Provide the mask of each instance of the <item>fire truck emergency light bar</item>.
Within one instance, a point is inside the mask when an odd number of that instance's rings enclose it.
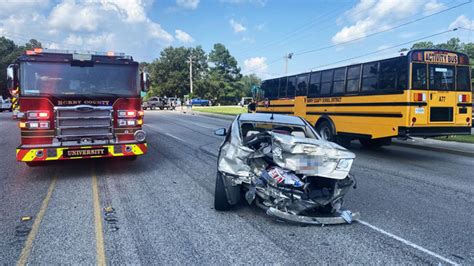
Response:
[[[28,50],[26,51],[26,55],[36,55],[48,53],[57,54],[73,54],[73,59],[80,60],[91,60],[91,56],[94,55],[104,56],[108,56],[113,57],[111,56],[119,57],[122,59],[131,59],[133,58],[129,55],[125,55],[125,53],[111,52],[112,51],[106,52],[87,51],[69,50],[52,49],[42,48],[36,48],[33,50]]]

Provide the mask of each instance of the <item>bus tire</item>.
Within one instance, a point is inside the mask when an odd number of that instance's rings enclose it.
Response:
[[[323,121],[317,124],[317,131],[320,136],[324,139],[328,141],[334,141],[335,137],[334,129],[333,128],[332,124],[327,120],[323,120]]]
[[[383,146],[386,146],[391,145],[391,138],[380,138],[378,139],[359,139],[359,141],[361,144],[363,146],[367,148],[379,148]]]

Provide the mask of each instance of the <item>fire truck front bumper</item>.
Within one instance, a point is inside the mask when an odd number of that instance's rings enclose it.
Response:
[[[126,144],[100,145],[57,147],[34,147],[34,148],[19,146],[16,150],[16,156],[18,161],[27,162],[41,161],[64,160],[77,159],[96,158],[113,157],[136,156],[145,154],[147,151],[147,143],[128,143]]]

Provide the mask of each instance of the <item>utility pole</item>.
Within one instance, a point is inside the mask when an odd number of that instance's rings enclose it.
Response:
[[[193,92],[193,87],[192,70],[192,65],[193,59],[191,54],[188,58],[187,64],[188,62],[189,64],[189,71],[190,87],[190,94],[194,93]]]
[[[285,60],[285,76],[288,72],[288,60],[291,59],[292,59],[293,53],[288,53],[288,54],[284,56]]]

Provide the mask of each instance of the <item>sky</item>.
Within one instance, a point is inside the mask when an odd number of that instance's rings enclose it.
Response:
[[[290,74],[396,56],[403,47],[409,48],[413,42],[420,41],[444,42],[453,37],[458,37],[464,42],[474,42],[474,2],[470,0],[278,0],[85,0],[81,1],[27,0],[1,0],[0,5],[0,35],[12,39],[21,45],[33,37],[42,42],[44,47],[58,49],[124,52],[133,56],[135,60],[150,62],[159,57],[161,50],[169,46],[193,47],[199,45],[209,53],[215,43],[223,43],[238,61],[243,74],[255,74],[264,79],[285,75],[285,62],[288,61],[287,73]],[[293,53],[292,59],[284,60],[289,53]]]

